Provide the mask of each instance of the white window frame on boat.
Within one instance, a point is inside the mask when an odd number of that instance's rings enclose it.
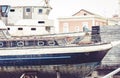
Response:
[[[38,9],[38,13],[41,14],[43,13],[43,10],[42,9]]]
[[[31,12],[31,9],[30,8],[26,8],[26,12]]]

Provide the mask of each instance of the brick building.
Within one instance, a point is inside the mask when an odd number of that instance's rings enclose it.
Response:
[[[91,27],[97,25],[103,26],[107,25],[108,21],[107,23],[107,19],[101,16],[88,11],[83,9],[80,10],[80,11],[76,13],[69,17],[58,18],[59,24],[59,33],[63,33],[74,32],[78,32],[83,31],[84,28],[88,28],[86,29],[91,30]]]

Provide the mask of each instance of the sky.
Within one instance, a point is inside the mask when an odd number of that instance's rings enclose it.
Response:
[[[68,16],[71,16],[82,9],[84,9],[96,14],[98,14],[102,16],[108,17],[112,17],[112,15],[117,14],[118,14],[118,0],[51,0],[50,3],[50,4],[53,9],[50,14],[50,18],[54,17],[53,18]]]
[[[55,19],[60,17],[71,16],[82,9],[88,10],[89,11],[93,13],[101,15],[101,16],[110,17],[115,14],[118,14],[118,0],[50,0],[50,4],[53,9],[52,10],[49,16],[49,18],[53,19],[51,18]],[[21,4],[24,5],[22,4],[27,5],[31,4],[34,5],[39,5],[44,1],[42,0],[0,0],[0,5],[3,4],[7,4],[5,3],[15,5]]]

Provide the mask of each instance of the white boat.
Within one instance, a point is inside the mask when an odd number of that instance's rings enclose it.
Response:
[[[52,8],[49,5],[49,1],[45,0],[45,6],[18,6],[4,5],[0,5],[0,55],[0,65],[1,69],[13,68],[15,68],[10,71],[15,71],[15,69],[19,69],[20,71],[19,67],[23,67],[22,71],[25,67],[29,69],[29,67],[34,70],[38,65],[38,69],[41,69],[41,66],[44,66],[44,68],[48,68],[47,71],[55,72],[54,67],[55,66],[59,67],[59,71],[62,73],[66,73],[65,72],[73,74],[79,72],[79,77],[81,77],[85,76],[89,74],[99,65],[100,65],[101,61],[110,49],[116,45],[120,43],[119,41],[115,42],[104,43],[97,41],[97,43],[91,41],[90,33],[74,33],[58,34],[54,34],[53,31],[54,30],[53,21],[48,19],[48,17],[49,13]],[[68,65],[72,67],[71,68],[75,71],[69,71]],[[90,35],[87,37],[86,39],[86,35]],[[72,40],[68,39],[72,37]],[[65,69],[66,66],[68,69]]]

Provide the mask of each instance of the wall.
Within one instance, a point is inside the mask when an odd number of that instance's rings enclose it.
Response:
[[[120,40],[120,26],[116,26],[118,25],[114,26],[101,26],[101,33],[102,41],[115,41]],[[111,49],[107,55],[105,57],[102,62],[104,64],[110,64],[108,65],[115,64],[119,64],[120,66],[120,45],[117,46]]]
[[[26,11],[25,9],[25,13],[23,10],[28,7],[26,6],[22,6],[20,7],[12,7],[10,8],[15,10],[13,12],[9,12],[8,17],[8,23],[9,25],[13,25],[17,22],[23,19],[24,19],[24,18]],[[50,10],[51,10],[51,8],[45,9],[43,7],[35,6],[37,7],[33,6],[35,7],[29,7],[31,8],[32,16],[31,15],[29,16],[33,19],[40,19],[41,21],[41,19],[45,20],[48,19],[48,15]],[[41,14],[39,13],[39,9],[42,9],[43,10]],[[24,13],[24,14],[23,15],[23,13]]]
[[[51,10],[50,8],[46,9],[45,9],[41,7],[34,7],[32,8],[33,10],[32,19],[48,19],[48,17],[47,12]],[[42,9],[42,13],[39,13],[39,9]]]
[[[74,29],[76,28],[74,27],[79,26],[79,30],[82,31],[83,31],[83,25],[85,24],[82,24],[86,22],[89,24],[87,24],[89,29],[91,30],[91,27],[96,25],[105,26],[107,23],[106,19],[99,17],[95,16],[97,17],[93,16],[76,16],[74,17],[73,15],[72,17],[60,18],[58,19],[59,21],[58,20],[59,24],[59,33],[63,33],[64,32],[63,28],[64,30],[64,23],[68,23],[68,26],[69,30],[68,28],[69,32],[79,32]]]
[[[10,8],[16,10],[13,12],[9,12],[8,15],[8,23],[9,25],[13,25],[15,23],[19,20],[22,20],[23,18],[23,8],[19,7],[15,8]]]
[[[43,26],[38,27],[40,26],[9,26],[7,27],[11,29],[9,30],[8,30],[11,35],[14,36],[22,36],[35,35],[48,34],[48,33],[49,32],[45,31],[45,27]],[[18,30],[18,28],[23,28],[23,30]],[[31,30],[31,28],[36,28],[36,30]],[[28,32],[29,32],[29,33],[28,34]]]

